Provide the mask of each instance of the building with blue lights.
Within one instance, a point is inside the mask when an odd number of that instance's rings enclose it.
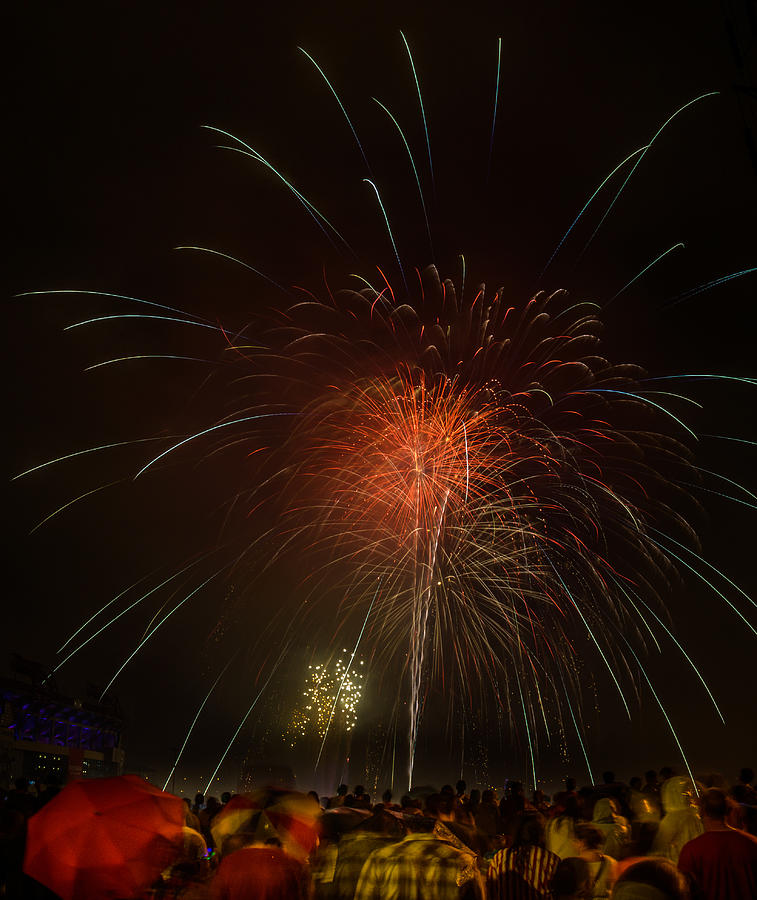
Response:
[[[24,777],[31,782],[64,784],[77,778],[117,775],[123,772],[124,754],[122,743],[122,716],[116,700],[100,702],[92,697],[85,699],[64,697],[49,680],[33,679],[29,682],[10,678],[0,679],[0,788],[8,788],[17,777]]]

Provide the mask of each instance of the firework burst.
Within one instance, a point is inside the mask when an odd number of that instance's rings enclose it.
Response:
[[[697,437],[686,419],[690,401],[632,364],[613,364],[602,355],[600,305],[557,291],[524,298],[465,284],[441,277],[434,266],[406,274],[375,180],[369,179],[398,265],[399,276],[343,290],[295,302],[236,330],[165,305],[149,302],[149,312],[97,316],[69,327],[135,317],[191,327],[208,338],[201,355],[168,352],[159,357],[210,363],[209,383],[223,403],[191,432],[89,448],[52,462],[126,444],[152,447],[123,481],[154,478],[189,459],[201,466],[220,460],[235,473],[236,488],[220,498],[225,523],[218,543],[164,575],[136,582],[99,610],[64,644],[61,665],[116,621],[154,595],[164,601],[109,684],[186,602],[223,582],[250,583],[294,565],[302,572],[294,602],[274,612],[251,643],[266,650],[248,718],[299,631],[327,632],[330,644],[358,636],[351,657],[313,667],[285,732],[290,744],[312,731],[324,742],[337,710],[341,729],[355,729],[362,679],[353,666],[358,647],[381,684],[393,684],[393,730],[407,706],[407,762],[410,781],[426,702],[434,692],[445,697],[451,719],[467,708],[494,709],[526,737],[534,784],[539,737],[574,730],[590,768],[582,738],[582,666],[587,658],[600,665],[630,718],[632,697],[652,685],[641,660],[662,629],[704,680],[670,630],[664,600],[685,570],[704,580],[754,632],[746,616],[711,580],[691,523],[699,509],[691,494],[703,481],[693,453]],[[333,243],[348,244],[328,219],[259,152],[221,129],[212,129],[281,182]],[[578,217],[625,165],[627,174],[604,216],[667,123],[710,92],[684,105],[603,180]],[[429,236],[427,209],[415,160],[397,120],[381,105],[399,131],[412,164]],[[116,482],[110,480],[75,497],[43,521]],[[101,360],[90,369],[147,357],[141,355]],[[145,308],[146,301],[110,294],[112,298]],[[425,124],[419,79],[409,56]],[[647,266],[638,277],[677,247],[677,243]],[[710,284],[751,273],[747,268]],[[266,647],[284,633],[274,653]]]
[[[692,546],[696,542],[686,517],[693,503],[675,482],[696,477],[688,444],[694,437],[687,425],[665,405],[636,366],[613,366],[598,354],[600,324],[593,303],[573,303],[565,293],[540,294],[520,306],[509,305],[501,290],[488,297],[483,285],[466,301],[431,268],[421,274],[416,302],[399,304],[374,289],[336,294],[332,303],[303,303],[289,309],[274,353],[287,386],[277,386],[263,408],[273,409],[274,397],[289,397],[275,428],[285,428],[270,456],[283,480],[282,533],[294,536],[302,552],[313,555],[312,578],[331,582],[345,572],[349,597],[367,597],[379,578],[382,583],[371,633],[388,663],[403,658],[409,683],[411,769],[425,694],[434,680],[459,699],[480,690],[509,707],[516,696],[525,729],[535,731],[548,712],[566,709],[588,637],[630,714],[626,696],[637,684],[638,664],[619,636],[644,630],[643,602],[652,602],[677,573],[659,544],[660,531]]]

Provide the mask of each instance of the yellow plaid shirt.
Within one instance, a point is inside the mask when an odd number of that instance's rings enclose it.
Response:
[[[448,842],[428,833],[410,833],[402,841],[371,853],[363,867],[355,894],[355,900],[483,900],[484,894],[483,885],[474,854],[458,849]]]

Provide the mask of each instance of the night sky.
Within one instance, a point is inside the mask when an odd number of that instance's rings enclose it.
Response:
[[[665,248],[685,242],[608,308],[603,347],[608,359],[641,364],[652,374],[713,373],[754,377],[754,273],[665,309],[683,291],[757,264],[757,177],[746,134],[756,141],[754,103],[743,90],[757,50],[745,3],[533,4],[290,4],[88,4],[22,4],[13,14],[7,180],[11,197],[6,310],[9,476],[48,459],[93,445],[155,434],[189,434],[219,414],[206,406],[202,369],[169,361],[82,371],[100,359],[177,347],[176,333],[163,323],[126,320],[63,332],[65,326],[88,317],[126,311],[96,297],[13,297],[17,292],[71,289],[114,292],[179,307],[237,329],[282,298],[254,274],[213,257],[171,248],[197,244],[232,254],[286,285],[300,284],[317,293],[343,285],[350,271],[398,271],[358,148],[334,98],[298,46],[307,49],[329,74],[356,126],[392,219],[401,255],[410,269],[430,262],[415,186],[396,133],[371,96],[387,104],[402,121],[424,178],[427,170],[421,118],[399,29],[410,41],[424,94],[436,183],[430,219],[440,271],[457,279],[462,251],[470,280],[504,287],[517,303],[528,297],[561,236],[601,179],[687,101],[708,91],[721,91],[680,114],[647,155],[588,251],[577,260],[591,227],[567,241],[541,286],[600,301],[612,296]],[[13,651],[52,666],[57,647],[91,612],[136,579],[210,547],[219,529],[217,484],[189,464],[140,484],[127,480],[73,506],[29,536],[36,523],[75,495],[133,471],[143,452],[119,451],[50,468],[9,485],[9,579],[1,665]],[[297,591],[297,571],[275,573],[241,603],[221,585],[164,630],[125,671],[114,689],[128,717],[127,766],[151,768],[160,782],[200,700],[222,666],[232,633],[254,632]],[[697,679],[675,652],[648,659],[649,670],[696,772],[736,770],[757,763],[754,660],[757,638],[727,606],[692,577],[666,598],[678,639],[697,662],[723,709],[726,725],[720,725]],[[673,739],[648,691],[628,723],[598,672],[596,712],[588,709],[586,737],[595,772],[610,767],[626,778],[647,768],[682,764]],[[705,557],[757,597],[753,555],[755,508],[702,493],[704,513],[696,524]],[[179,774],[191,784],[216,762],[254,692],[261,656],[241,650],[228,689],[218,693]],[[148,624],[154,608],[103,634],[59,673],[58,684],[70,696],[106,682]],[[756,441],[754,389],[722,382],[689,390],[706,408],[691,415],[696,430]],[[267,156],[336,223],[358,252],[358,262],[340,259],[296,201],[262,167],[238,154],[217,150],[208,123],[238,135]],[[257,741],[308,662],[327,651],[304,635],[274,692],[232,752],[221,777],[232,788],[247,741]],[[697,463],[756,489],[753,446],[704,441]],[[450,749],[442,727],[430,722],[418,756],[418,781],[459,777],[459,749]],[[538,770],[547,787],[567,772],[586,780],[577,746],[569,763],[545,746]],[[493,777],[525,775],[525,751],[516,741],[491,768]],[[502,38],[501,82],[491,172],[487,179],[498,37]],[[726,593],[755,624],[757,610],[730,590]],[[313,781],[304,762],[294,759],[303,787]]]

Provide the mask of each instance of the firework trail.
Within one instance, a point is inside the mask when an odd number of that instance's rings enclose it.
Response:
[[[558,292],[539,292],[527,300],[481,285],[474,290],[441,278],[436,267],[405,271],[376,180],[365,178],[374,193],[401,277],[401,289],[384,276],[377,287],[360,275],[361,290],[338,290],[322,300],[311,294],[236,331],[156,303],[164,314],[125,314],[199,329],[209,342],[203,357],[167,353],[159,358],[219,361],[208,378],[223,396],[223,413],[189,434],[174,434],[124,477],[148,479],[185,460],[241,459],[242,485],[225,501],[232,525],[214,551],[232,560],[207,578],[200,558],[139,596],[78,645],[63,662],[177,575],[197,583],[144,637],[116,674],[175,611],[227,569],[234,574],[268,572],[294,558],[305,571],[299,608],[283,613],[301,627],[318,618],[335,619],[326,599],[338,596],[337,622],[368,609],[356,643],[369,645],[374,667],[403,680],[409,707],[408,777],[411,782],[426,696],[435,689],[461,705],[474,694],[523,723],[535,782],[539,733],[549,734],[549,720],[571,720],[591,772],[581,732],[581,663],[596,655],[630,716],[629,698],[647,685],[671,722],[640,661],[649,637],[659,650],[647,611],[703,677],[665,624],[664,601],[684,569],[692,570],[748,624],[743,612],[702,574],[697,537],[690,523],[699,509],[691,494],[704,478],[693,453],[698,437],[686,422],[687,397],[656,388],[637,365],[612,363],[601,355],[599,305]],[[326,217],[249,144],[215,127],[239,151],[276,175],[330,239],[349,245]],[[630,154],[604,179],[566,232],[544,270],[605,184],[636,157],[636,161],[602,217],[601,224],[660,131],[705,94],[676,111],[647,144]],[[402,34],[417,91],[432,182],[431,150],[420,84],[408,42]],[[365,151],[344,105],[316,60],[302,50],[337,99],[371,175]],[[395,124],[410,158],[430,240],[429,220],[416,164],[397,118],[379,103]],[[223,761],[283,658],[283,650],[224,751]],[[682,243],[662,252],[615,295],[610,302]],[[119,600],[120,593],[73,633],[72,640]],[[501,57],[499,43],[490,153],[494,138]],[[118,442],[69,454],[55,462],[129,443]],[[673,300],[755,271],[747,268]],[[101,366],[147,358],[141,355],[108,359]],[[117,315],[83,320],[70,328],[125,316]],[[111,293],[123,303],[147,302]]]

